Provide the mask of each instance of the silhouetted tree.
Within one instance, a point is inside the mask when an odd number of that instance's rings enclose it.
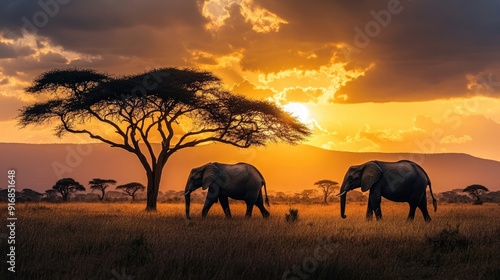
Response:
[[[78,191],[85,191],[85,187],[84,187],[79,183],[73,179],[71,178],[65,178],[58,180],[54,186],[51,188],[59,192],[62,196],[63,201],[67,201],[69,194]]]
[[[314,183],[316,185],[322,190],[323,194],[324,203],[327,204],[328,204],[327,200],[330,195],[335,191],[335,189],[339,188],[339,183],[335,181],[324,179],[325,180],[316,181],[318,182]]]
[[[27,188],[26,188],[22,190],[22,196],[28,201],[38,201],[41,199],[42,195],[42,194],[31,189]]]
[[[45,124],[57,122],[56,135],[62,137],[66,132],[86,135],[115,147],[121,148],[136,155],[146,172],[147,180],[147,201],[146,210],[156,210],[157,197],[163,168],[172,154],[182,149],[213,142],[220,142],[244,148],[254,145],[266,145],[269,141],[295,143],[301,141],[311,133],[307,127],[273,103],[251,100],[224,90],[221,81],[211,73],[190,69],[162,68],[131,76],[116,77],[86,69],[52,70],[41,74],[26,91],[31,94],[42,95],[37,103],[23,108],[18,118],[21,126]],[[153,141],[161,142],[159,149],[152,145]],[[112,131],[116,134],[101,133]]]
[[[115,180],[111,179],[105,179],[95,178],[90,181],[89,182],[90,188],[93,190],[97,190],[101,191],[101,195],[99,196],[99,200],[102,201],[103,201],[106,191],[107,188],[111,185],[113,185],[117,183]]]
[[[490,191],[484,186],[476,184],[472,184],[474,185],[467,186],[463,191],[469,193],[471,196],[476,198],[475,204],[482,204],[482,202],[480,198],[480,196],[486,192]]]
[[[450,203],[466,203],[471,202],[471,200],[470,196],[466,195],[463,193],[463,189],[460,189],[459,192],[456,190],[449,191],[445,191],[439,194],[440,198],[439,201]]]
[[[130,183],[122,185],[116,187],[117,190],[122,190],[124,195],[128,195],[132,197],[132,201],[134,201],[138,191],[143,191],[145,190],[145,186],[141,184],[136,182],[131,182],[133,183]]]
[[[44,196],[47,200],[52,201],[56,199],[57,197],[58,199],[58,191],[57,191],[53,189],[49,189],[44,192]]]
[[[315,189],[304,189],[301,193],[301,201],[306,203],[310,203],[313,202],[312,199],[317,198],[316,194],[317,192],[317,190]]]

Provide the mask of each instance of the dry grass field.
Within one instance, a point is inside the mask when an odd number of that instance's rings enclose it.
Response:
[[[439,205],[437,213],[431,213],[433,222],[426,224],[419,211],[413,223],[406,222],[408,205],[383,202],[384,221],[364,221],[365,204],[351,203],[347,205],[347,220],[340,219],[339,205],[293,205],[299,212],[299,219],[296,223],[285,222],[288,205],[271,205],[271,219],[264,220],[256,208],[251,219],[244,219],[244,204],[231,203],[234,219],[225,220],[219,205],[214,205],[207,219],[202,220],[200,216],[202,204],[192,204],[192,220],[187,224],[183,217],[184,204],[160,204],[158,213],[144,213],[144,204],[115,203],[17,204],[17,279],[500,279],[500,206],[496,204],[475,205]],[[5,255],[7,250],[6,243],[2,242],[1,252]],[[6,273],[6,264],[2,261],[2,274]]]

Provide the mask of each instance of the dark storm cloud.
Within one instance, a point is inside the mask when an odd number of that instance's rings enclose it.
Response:
[[[198,39],[203,39],[205,33],[203,27],[206,21],[199,12],[196,1],[177,0],[171,1],[149,0],[144,1],[122,0],[112,0],[108,1],[94,0],[79,1],[73,0],[55,0],[35,1],[20,0],[16,1],[2,1],[0,5],[0,25],[4,34],[17,35],[22,34],[23,28],[29,31],[48,38],[53,44],[62,46],[66,49],[82,53],[97,55],[108,53],[119,55],[135,55],[145,57],[165,56],[165,51],[182,53],[184,41]],[[51,3],[43,5],[39,3]]]
[[[34,50],[31,49],[27,47],[23,47],[17,48],[11,44],[5,43],[0,42],[0,59],[7,58],[14,58],[22,56],[26,56],[34,53]]]
[[[200,14],[201,0],[174,0],[170,1],[152,0],[141,1],[129,0],[42,0],[2,0],[0,4],[0,31],[7,37],[20,36],[22,27],[48,39],[51,45],[58,45],[66,50],[101,57],[91,61],[80,60],[71,62],[68,66],[88,66],[116,73],[127,69],[131,72],[153,66],[193,66],[197,63],[214,64],[217,56],[228,55],[237,51],[242,54],[241,65],[244,70],[260,72],[276,72],[288,69],[316,69],[329,63],[333,55],[336,61],[348,62],[348,69],[364,68],[376,64],[365,75],[349,83],[337,92],[337,96],[348,95],[346,102],[364,102],[409,101],[456,97],[468,94],[466,75],[493,72],[500,68],[500,2],[493,0],[452,0],[434,1],[430,0],[408,1],[389,0],[375,1],[364,0],[352,1],[254,0],[254,7],[263,8],[287,22],[279,25],[279,32],[259,33],[252,29],[252,24],[238,5],[233,4],[225,9],[231,16],[217,32],[213,33],[203,27],[209,21]],[[8,74],[48,68],[64,64],[65,58],[52,54],[38,60],[22,58],[14,62],[1,62],[1,68]],[[0,58],[20,57],[18,49],[14,54],[9,45],[0,42]],[[351,53],[340,50],[338,43],[350,46]],[[195,51],[207,54],[197,56],[198,61],[191,58]]]
[[[338,95],[345,94],[349,96],[348,102],[362,102],[407,101],[454,97],[468,94],[466,88],[467,82],[466,75],[475,74],[500,68],[500,2],[492,0],[470,1],[465,0],[429,1],[314,1],[260,1],[260,5],[274,11],[289,22],[281,31],[281,36],[286,36],[292,40],[322,42],[344,42],[355,48],[355,52],[340,54],[339,58],[350,62],[350,65],[368,65],[373,62],[377,66],[362,77],[342,88]],[[387,13],[392,5],[396,13]],[[373,36],[367,35],[366,27],[372,32]]]

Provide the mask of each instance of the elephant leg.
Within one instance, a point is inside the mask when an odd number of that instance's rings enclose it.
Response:
[[[407,221],[412,221],[414,220],[415,212],[417,207],[418,206],[413,203],[409,203],[410,207],[409,213],[408,216]]]
[[[229,197],[220,195],[219,198],[220,203],[226,217],[226,218],[230,218],[232,217],[229,206],[228,198]]]
[[[421,211],[426,222],[430,222],[431,220],[431,218],[428,212],[427,207],[427,200],[425,195],[418,206],[418,207]]]
[[[382,213],[380,205],[381,203],[381,195],[376,192],[374,192],[371,190],[370,189],[369,200],[370,205],[371,203],[371,208],[375,213],[376,218],[377,220],[381,220],[382,218]]]
[[[252,215],[253,207],[254,203],[249,203],[251,202],[246,201],[247,208],[245,217],[248,218],[250,218]]]
[[[259,209],[260,210],[262,215],[264,218],[268,218],[270,215],[270,213],[265,209],[263,201],[262,192],[260,192],[259,195],[255,204]]]
[[[217,201],[217,198],[213,199],[207,197],[207,199],[205,201],[204,208],[203,206],[202,213],[202,217],[205,218],[207,216],[208,212],[213,204]]]
[[[368,221],[372,220],[373,216],[373,210],[371,206],[370,200],[368,200],[368,203],[366,215],[366,220]]]

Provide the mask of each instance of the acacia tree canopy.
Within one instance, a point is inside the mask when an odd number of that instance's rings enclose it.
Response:
[[[324,203],[327,204],[327,198],[333,193],[336,188],[338,188],[339,183],[338,182],[326,179],[324,179],[313,183],[319,187],[320,188],[322,189],[324,198]]]
[[[143,191],[145,190],[145,186],[144,186],[140,183],[134,182],[132,182],[127,184],[121,185],[116,187],[117,191],[119,189],[123,191],[123,193],[132,197],[132,201],[136,200],[135,199],[136,193],[139,191]]]
[[[78,191],[85,191],[85,187],[78,182],[76,181],[72,178],[63,178],[59,180],[58,180],[54,186],[53,185],[52,189],[59,192],[62,196],[63,201],[67,201],[69,194]]]
[[[476,184],[472,184],[474,185],[467,186],[463,191],[468,193],[472,196],[475,197],[477,202],[480,202],[480,196],[486,192],[490,191],[484,186]]]
[[[22,108],[18,118],[21,126],[56,124],[55,134],[60,137],[67,133],[83,134],[115,147],[121,148],[136,155],[145,169],[148,181],[147,188],[147,210],[156,210],[156,202],[163,168],[171,155],[179,150],[205,143],[220,142],[244,148],[254,145],[265,145],[269,142],[284,142],[293,144],[303,140],[312,133],[306,126],[271,102],[254,100],[228,92],[222,86],[220,79],[209,72],[192,69],[162,68],[135,75],[117,77],[87,69],[51,70],[40,75],[25,92],[40,96],[42,101]],[[153,143],[161,143],[160,150],[153,148]]]
[[[110,179],[93,178],[89,183],[91,189],[101,191],[101,196],[100,194],[99,198],[103,202],[106,191],[106,189],[111,185],[113,185],[117,183],[116,180]]]

